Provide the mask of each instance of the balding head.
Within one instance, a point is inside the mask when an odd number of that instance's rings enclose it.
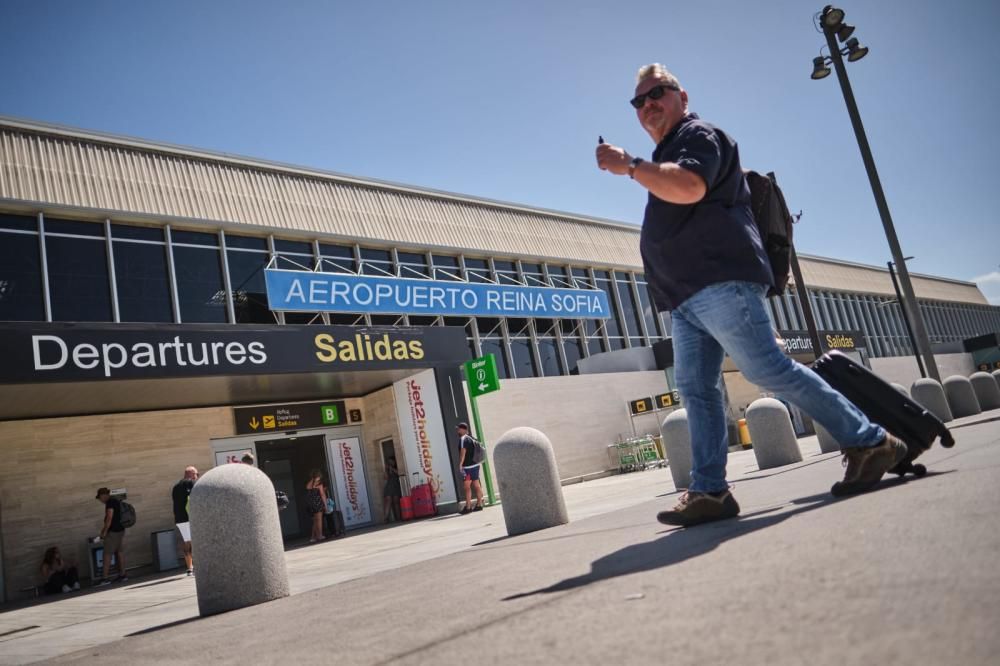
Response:
[[[193,466],[188,466],[185,470],[184,474],[184,478],[190,480],[197,480],[198,476],[198,470]]]

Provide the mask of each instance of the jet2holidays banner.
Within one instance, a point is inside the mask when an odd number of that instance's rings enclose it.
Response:
[[[606,319],[612,317],[608,299],[603,290],[520,286],[495,284],[352,275],[276,269],[266,269],[265,275],[269,309],[276,311],[332,312],[497,317]]]
[[[394,395],[404,457],[411,486],[431,482],[436,504],[442,504],[457,501],[443,419],[433,370],[426,370],[394,384]]]

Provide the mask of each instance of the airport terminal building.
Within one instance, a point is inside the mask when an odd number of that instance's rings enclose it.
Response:
[[[670,391],[668,375],[653,359],[653,346],[669,337],[669,317],[654,312],[643,278],[635,225],[27,121],[0,118],[0,448],[0,600],[17,598],[33,585],[44,548],[55,544],[82,563],[88,557],[86,539],[98,533],[102,508],[94,499],[95,488],[107,486],[134,504],[140,519],[125,541],[131,564],[148,565],[153,557],[150,533],[172,529],[170,490],[188,464],[205,470],[254,452],[258,465],[293,502],[280,516],[288,540],[308,534],[303,491],[310,470],[322,470],[350,529],[382,523],[386,460],[394,457],[409,485],[430,484],[442,511],[454,510],[459,497],[453,428],[470,417],[461,364],[489,353],[495,357],[502,389],[479,400],[487,442],[514,425],[536,426],[552,438],[564,480],[586,477],[608,469],[605,446],[621,436],[656,427],[657,419],[637,422],[628,411],[629,400]],[[831,345],[856,349],[903,380],[916,374],[907,333],[887,269],[804,255],[801,268],[818,326]],[[932,342],[951,352],[963,340],[1000,331],[1000,307],[990,306],[975,284],[925,275],[912,276]],[[793,289],[769,302],[775,327],[793,338],[807,326]],[[744,405],[756,395],[733,378],[729,398]],[[962,372],[969,361],[957,353],[942,359]]]

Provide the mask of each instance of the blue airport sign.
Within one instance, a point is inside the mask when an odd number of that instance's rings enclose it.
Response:
[[[600,290],[589,290],[458,282],[273,269],[266,269],[265,276],[269,307],[272,311],[353,313],[500,317],[609,319],[611,315],[607,294]]]

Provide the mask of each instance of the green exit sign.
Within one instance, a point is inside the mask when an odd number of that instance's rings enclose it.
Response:
[[[499,390],[500,386],[495,359],[491,353],[482,357],[469,361],[464,364],[465,373],[469,388],[470,397],[473,398]]]

